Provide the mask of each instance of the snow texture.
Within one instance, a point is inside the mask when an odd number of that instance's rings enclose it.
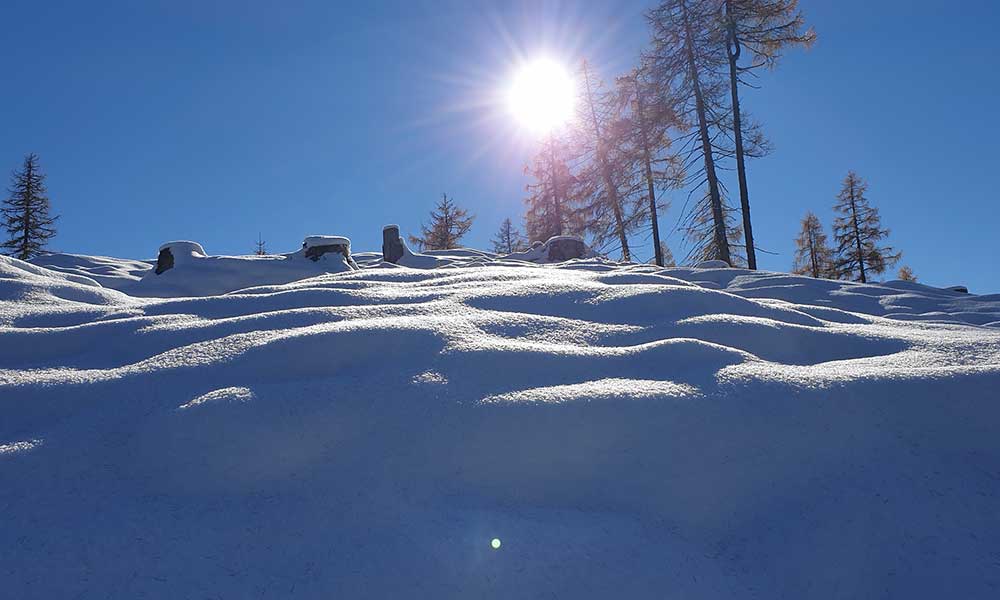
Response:
[[[996,598],[1000,587],[1000,403],[1000,296],[976,296],[905,282],[866,285],[728,268],[663,268],[586,259],[544,266],[467,250],[421,254],[436,261],[417,268],[380,263],[375,252],[356,255],[361,270],[290,255],[259,258],[206,256],[187,247],[186,258],[157,279],[134,261],[52,254],[39,260],[51,269],[0,256],[0,577],[9,598],[862,598]]]

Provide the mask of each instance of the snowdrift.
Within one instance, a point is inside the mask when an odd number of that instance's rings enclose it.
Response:
[[[1000,436],[1000,327],[1000,300],[900,282],[864,285],[726,268],[668,269],[587,259],[545,266],[460,253],[435,269],[356,261],[362,267],[202,297],[146,298],[101,286],[96,280],[0,257],[0,568],[8,597],[182,597],[770,598],[993,598],[1000,584]],[[297,259],[211,261],[193,253],[170,271],[204,270],[204,278],[251,269],[285,269]]]

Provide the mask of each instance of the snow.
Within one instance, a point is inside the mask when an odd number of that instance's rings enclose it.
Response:
[[[61,253],[47,253],[31,259],[31,263],[52,270],[70,274],[84,276],[99,283],[106,288],[117,289],[127,288],[142,278],[143,274],[155,265],[155,260],[147,261],[133,260],[99,256],[91,256]]]
[[[709,260],[707,261],[703,261],[697,264],[695,268],[704,269],[729,268],[730,265],[726,262],[722,260]]]
[[[0,566],[5,596],[17,598],[91,597],[150,598],[222,597],[733,598],[993,598],[1000,584],[1000,435],[1000,328],[1000,295],[965,294],[907,282],[859,284],[729,268],[662,268],[585,259],[544,266],[468,250],[409,255],[419,267],[381,263],[373,252],[354,255],[361,269],[292,254],[269,257],[217,257],[173,245],[186,258],[157,278],[137,261],[64,255],[36,258],[52,268],[0,256]]]
[[[182,263],[187,262],[191,259],[205,258],[207,255],[204,249],[199,243],[190,241],[171,241],[161,245],[158,251],[170,250],[176,262]]]
[[[169,249],[173,260],[173,267],[160,273],[154,272],[155,261],[138,261],[66,254],[48,254],[32,259],[32,264],[77,277],[93,281],[95,285],[124,292],[134,297],[199,297],[223,294],[257,286],[282,284],[327,274],[356,270],[357,265],[340,253],[326,253],[314,260],[306,256],[307,250],[315,246],[336,245],[350,246],[350,239],[340,236],[307,236],[299,250],[291,253],[259,256],[209,256],[198,242],[174,241],[160,245],[158,252]]]
[[[342,245],[350,248],[350,241],[348,238],[341,236],[315,235],[310,235],[305,238],[303,242],[303,248],[320,247],[330,245]]]

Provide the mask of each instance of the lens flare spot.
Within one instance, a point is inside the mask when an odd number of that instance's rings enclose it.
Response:
[[[491,547],[496,550],[500,548],[501,546],[501,540],[498,538],[493,538],[491,542]]]

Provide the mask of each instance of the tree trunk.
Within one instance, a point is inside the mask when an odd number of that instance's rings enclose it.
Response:
[[[22,260],[28,260],[31,254],[30,249],[30,240],[33,228],[31,223],[32,211],[33,207],[32,204],[36,192],[33,185],[34,179],[34,166],[31,161],[27,161],[25,171],[24,211],[22,223],[23,228],[22,233],[21,245],[18,258]]]
[[[622,259],[625,261],[631,261],[631,256],[625,229],[622,208],[619,202],[617,191],[613,186],[610,170],[605,159],[600,159],[601,165],[602,177],[608,190],[609,200],[611,202],[614,216],[616,221],[616,227],[622,251]]]
[[[857,253],[857,257],[860,273],[860,281],[866,284],[866,275],[864,267],[864,259],[859,225],[857,215],[857,209],[855,195],[855,185],[853,180],[850,185],[850,196],[852,216],[852,221],[854,230]]]
[[[584,74],[587,91],[587,101],[591,114],[596,146],[597,160],[616,222],[616,228],[622,251],[622,257],[624,261],[630,261],[631,257],[626,234],[622,209],[617,189],[613,182],[607,160],[606,150],[601,147],[606,143],[600,130],[586,63],[584,63]]]
[[[550,170],[552,185],[553,204],[555,225],[555,235],[562,235],[563,220],[561,206],[561,202],[559,197],[558,182],[556,171],[554,144],[555,144],[554,137],[551,133],[549,137],[550,161]]]
[[[710,197],[714,226],[714,235],[718,258],[732,265],[720,193],[706,117],[706,113],[693,50],[693,34],[690,27],[686,5],[682,0],[681,5],[685,29],[685,46],[689,70],[696,102],[696,109],[699,125],[699,131],[703,152],[706,174]]]
[[[726,0],[726,12],[729,19],[729,35],[727,47],[727,53],[729,61],[734,134],[737,168],[740,194],[741,208],[748,264],[749,268],[753,270],[757,269],[753,237],[745,167],[741,120],[741,112],[738,94],[737,62],[740,56],[741,46],[736,33],[736,29],[731,12],[731,6],[732,0]]]
[[[815,278],[819,278],[819,267],[814,233],[810,232],[809,237],[810,260],[812,269],[813,277]]]
[[[644,154],[644,163],[653,239],[655,251],[655,264],[663,268],[664,263],[659,234],[658,219],[655,197],[655,191],[647,126],[644,117],[644,106],[642,100],[642,96],[637,79],[634,80],[636,97],[639,128]]]

